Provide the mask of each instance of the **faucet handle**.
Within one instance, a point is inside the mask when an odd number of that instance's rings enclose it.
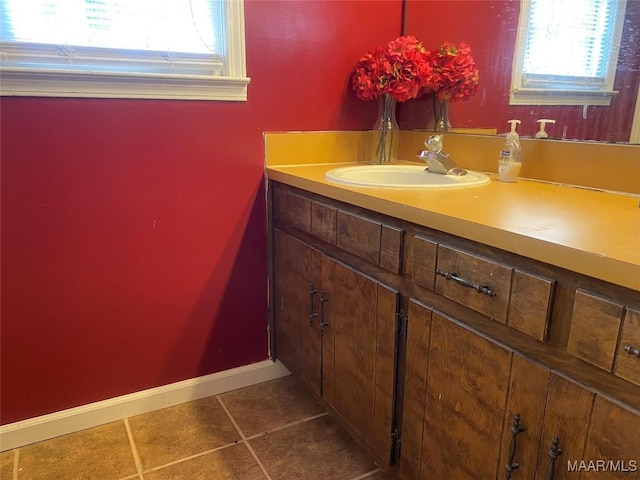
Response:
[[[443,140],[442,135],[432,135],[427,138],[424,143],[427,148],[428,152],[440,153],[443,149]]]

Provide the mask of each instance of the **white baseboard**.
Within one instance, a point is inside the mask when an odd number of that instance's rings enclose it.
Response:
[[[289,371],[278,361],[265,360],[260,362],[208,375],[121,396],[5,425],[0,426],[0,451],[5,451],[48,439],[137,415],[237,389],[289,375]]]

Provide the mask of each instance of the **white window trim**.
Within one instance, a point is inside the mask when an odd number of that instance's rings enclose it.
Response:
[[[610,57],[610,66],[603,90],[594,91],[554,90],[535,88],[522,88],[522,75],[524,59],[524,53],[529,20],[530,0],[521,0],[520,5],[520,12],[512,70],[512,80],[509,105],[587,105],[610,106],[612,98],[619,92],[613,90],[617,61],[619,52],[620,42],[614,42],[614,47]],[[621,38],[624,21],[624,15],[617,15],[614,35]],[[621,8],[623,13],[626,5],[626,0],[621,0],[621,5],[617,8]]]
[[[101,98],[135,98],[201,100],[247,101],[247,87],[250,81],[246,74],[244,0],[226,0],[225,5],[228,26],[227,49],[227,76],[180,75],[170,74],[149,74],[118,72],[90,72],[79,70],[45,70],[22,68],[0,68],[0,96],[82,97]]]

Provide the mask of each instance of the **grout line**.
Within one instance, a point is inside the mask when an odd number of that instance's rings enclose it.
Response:
[[[246,440],[250,440],[267,435],[268,434],[282,430],[286,428],[290,427],[328,415],[328,411],[323,413],[312,416],[277,427],[258,433],[246,438]]]
[[[238,442],[231,443],[205,451],[194,454],[190,456],[181,458],[177,460],[158,466],[146,470],[143,472],[147,473],[155,471],[171,466],[209,454],[223,449],[243,443],[243,441],[236,441]]]
[[[257,463],[262,472],[267,480],[272,480],[270,476],[262,463],[259,459],[257,455],[254,450],[247,441],[247,439],[237,423],[230,413],[226,406],[218,394],[216,397],[221,406],[240,435],[250,453]]]
[[[124,422],[129,440],[132,453],[138,474],[139,480],[144,480],[143,471],[141,461],[135,443],[129,423],[128,418],[124,418]]]
[[[373,475],[379,473],[383,473],[383,470],[379,469],[381,468],[376,468],[376,469],[359,476],[349,480],[362,480],[368,478]]]
[[[19,462],[20,450],[15,448],[14,452],[13,471],[13,480],[18,480],[19,468]]]

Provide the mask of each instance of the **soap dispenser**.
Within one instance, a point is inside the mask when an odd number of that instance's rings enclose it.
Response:
[[[516,119],[512,119],[507,122],[511,124],[511,130],[506,136],[506,140],[503,148],[500,154],[499,162],[498,175],[499,180],[505,182],[516,182],[521,168],[521,148],[519,140],[519,136],[516,130],[516,126],[522,122]]]
[[[534,137],[537,139],[548,138],[548,134],[545,130],[546,125],[549,124],[555,124],[555,120],[551,119],[541,119],[536,121],[539,123],[539,131],[537,132],[536,133]]]

